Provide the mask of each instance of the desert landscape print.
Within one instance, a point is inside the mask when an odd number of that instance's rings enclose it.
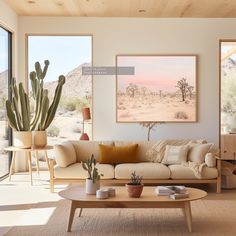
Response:
[[[116,88],[117,104],[116,108],[117,122],[196,122],[196,100],[197,96],[196,81],[196,67],[197,59],[196,55],[164,56],[139,56],[121,55],[117,57],[117,66],[129,66],[134,67],[135,72],[134,75],[117,75]]]

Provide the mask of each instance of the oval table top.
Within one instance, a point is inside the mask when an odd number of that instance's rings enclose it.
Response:
[[[207,196],[207,192],[204,191],[199,189],[193,188],[187,188],[187,192],[189,193],[189,197],[187,198],[175,200],[169,198],[169,196],[157,196],[155,193],[155,188],[157,187],[144,186],[142,194],[140,198],[132,198],[128,197],[128,194],[126,189],[125,186],[102,186],[101,189],[111,187],[116,189],[116,196],[105,199],[97,199],[95,195],[89,195],[85,193],[85,187],[82,187],[78,185],[73,185],[64,190],[61,191],[57,194],[63,198],[74,201],[91,202],[103,201],[110,202],[174,202],[172,201],[178,202],[182,202],[198,200]]]
[[[37,147],[33,146],[30,148],[20,148],[12,146],[10,146],[3,149],[6,151],[25,152],[37,151],[52,150],[53,148],[53,146],[49,145],[48,145],[44,147]]]

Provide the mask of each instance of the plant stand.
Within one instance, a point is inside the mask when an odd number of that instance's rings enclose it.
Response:
[[[48,171],[50,169],[48,156],[47,154],[47,150],[52,150],[53,148],[53,146],[48,146],[41,148],[32,147],[27,149],[17,148],[18,147],[9,146],[11,147],[7,147],[3,150],[13,152],[10,168],[9,179],[9,181],[11,181],[11,177],[13,173],[15,168],[15,164],[16,154],[18,152],[25,153],[27,160],[30,177],[30,181],[31,185],[33,185],[32,172],[32,152],[35,152],[36,162],[36,168],[38,175],[39,173],[39,157],[38,152],[40,151],[44,151],[45,155],[45,159],[47,163],[48,167]]]

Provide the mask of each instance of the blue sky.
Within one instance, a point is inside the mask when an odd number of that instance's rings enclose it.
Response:
[[[29,36],[28,41],[28,72],[34,71],[34,64],[37,60],[44,66],[44,60],[49,60],[50,64],[45,81],[54,81],[58,79],[58,76],[62,74],[65,75],[70,71],[77,67],[81,64],[87,62],[91,63],[92,37],[90,36]]]
[[[8,66],[8,35],[7,31],[6,31],[0,27],[0,72],[2,72],[6,70],[7,70]]]

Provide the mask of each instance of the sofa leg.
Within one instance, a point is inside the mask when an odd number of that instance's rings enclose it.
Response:
[[[217,187],[217,193],[221,193],[221,179],[219,176],[217,179],[217,184],[216,189]]]
[[[50,192],[53,193],[54,191],[54,160],[52,159],[50,159]]]

